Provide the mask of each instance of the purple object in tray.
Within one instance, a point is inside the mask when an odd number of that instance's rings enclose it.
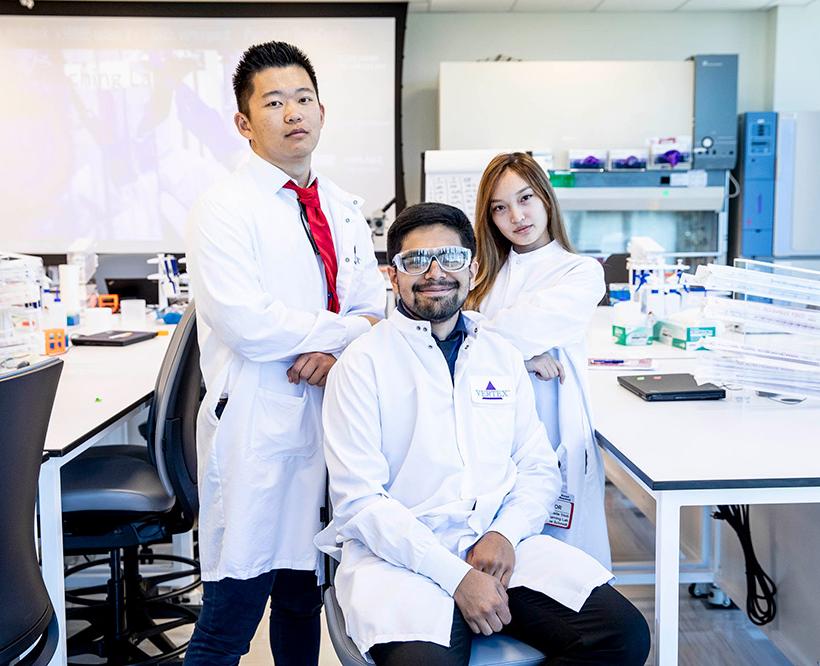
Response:
[[[603,169],[604,167],[603,161],[593,155],[589,155],[581,159],[576,159],[571,161],[570,166],[571,169]]]
[[[670,150],[656,156],[655,161],[658,164],[668,164],[674,167],[680,163],[687,161],[689,157],[688,154],[677,150]]]
[[[625,158],[615,159],[612,162],[612,166],[616,169],[620,170],[623,169],[642,169],[646,168],[646,162],[644,159],[631,155]]]

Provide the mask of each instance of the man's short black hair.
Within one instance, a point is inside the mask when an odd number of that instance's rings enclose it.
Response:
[[[401,252],[404,238],[415,229],[439,224],[452,229],[458,233],[463,246],[471,250],[472,255],[475,256],[476,244],[474,231],[471,223],[463,211],[453,206],[440,203],[421,203],[409,207],[403,210],[389,227],[387,235],[387,254],[388,262],[392,263],[394,257]]]
[[[238,110],[246,115],[250,114],[248,103],[253,91],[253,78],[256,73],[269,68],[281,68],[291,66],[300,66],[307,72],[318,98],[319,90],[314,68],[306,54],[296,46],[283,42],[270,41],[266,43],[253,45],[244,52],[237,66],[233,76],[233,86]]]

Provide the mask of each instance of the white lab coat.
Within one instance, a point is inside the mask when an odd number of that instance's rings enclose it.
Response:
[[[516,548],[516,563],[510,587],[525,586],[542,592],[578,611],[592,590],[612,578],[610,573],[589,555],[540,533],[550,503],[561,489],[557,461],[535,409],[531,385],[518,351],[496,334],[478,330],[474,320],[467,318],[470,331],[459,352],[453,384],[445,358],[433,339],[428,322],[412,320],[396,311],[349,347],[330,372],[324,406],[325,448],[334,513],[333,523],[316,538],[324,551],[334,553],[335,543],[342,542],[341,560],[334,584],[349,634],[363,655],[376,643],[417,640],[449,645],[455,590],[470,567],[464,560],[468,549],[489,530],[501,532]]]
[[[319,555],[312,542],[321,525],[319,511],[324,499],[325,472],[321,441],[321,405],[323,389],[302,383],[288,384],[286,369],[304,352],[340,353],[353,339],[371,327],[361,315],[384,316],[386,286],[375,259],[368,226],[359,209],[362,200],[341,190],[327,178],[318,175],[321,204],[331,228],[338,260],[337,290],[341,309],[339,314],[327,311],[324,269],[313,251],[302,225],[295,193],[281,188],[289,176],[253,153],[248,161],[227,179],[214,187],[197,202],[190,216],[187,235],[188,267],[197,307],[201,365],[207,390],[197,421],[198,476],[200,501],[199,538],[202,578],[211,581],[227,577],[246,579],[276,568],[317,569]],[[230,398],[220,420],[214,414],[219,398]]]
[[[608,569],[612,565],[607,531],[604,500],[605,477],[600,450],[596,443],[589,400],[585,336],[589,323],[605,290],[602,266],[595,260],[568,252],[554,240],[545,246],[529,253],[519,254],[512,251],[479,309],[487,318],[479,325],[503,336],[523,354],[525,361],[548,350],[563,364],[566,374],[564,385],[559,385],[558,380],[544,381],[531,374],[538,411],[560,459],[564,488],[576,500],[570,529],[546,525],[545,532],[584,550],[595,557]]]

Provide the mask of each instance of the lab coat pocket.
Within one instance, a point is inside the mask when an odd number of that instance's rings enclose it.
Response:
[[[309,457],[315,452],[319,441],[317,424],[312,422],[308,399],[309,391],[305,391],[301,396],[289,395],[268,390],[260,387],[257,391],[254,400],[254,424],[252,440],[252,449],[256,457],[264,460],[287,457]]]
[[[486,463],[504,463],[509,461],[515,432],[515,404],[508,403],[501,405],[488,405],[474,406],[474,414],[476,453],[478,461]]]

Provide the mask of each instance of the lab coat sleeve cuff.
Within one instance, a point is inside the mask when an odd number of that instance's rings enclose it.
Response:
[[[443,546],[438,543],[430,547],[420,563],[418,573],[430,578],[449,594],[453,596],[460,582],[472,567],[466,562],[453,554]]]
[[[345,342],[345,346],[349,345],[356,338],[370,330],[371,326],[370,322],[362,316],[354,315],[349,316],[344,316],[343,321],[346,329]]]
[[[511,543],[514,548],[525,538],[532,535],[532,531],[528,521],[513,511],[509,511],[498,516],[488,528],[488,532],[492,531],[497,532],[503,536]]]

